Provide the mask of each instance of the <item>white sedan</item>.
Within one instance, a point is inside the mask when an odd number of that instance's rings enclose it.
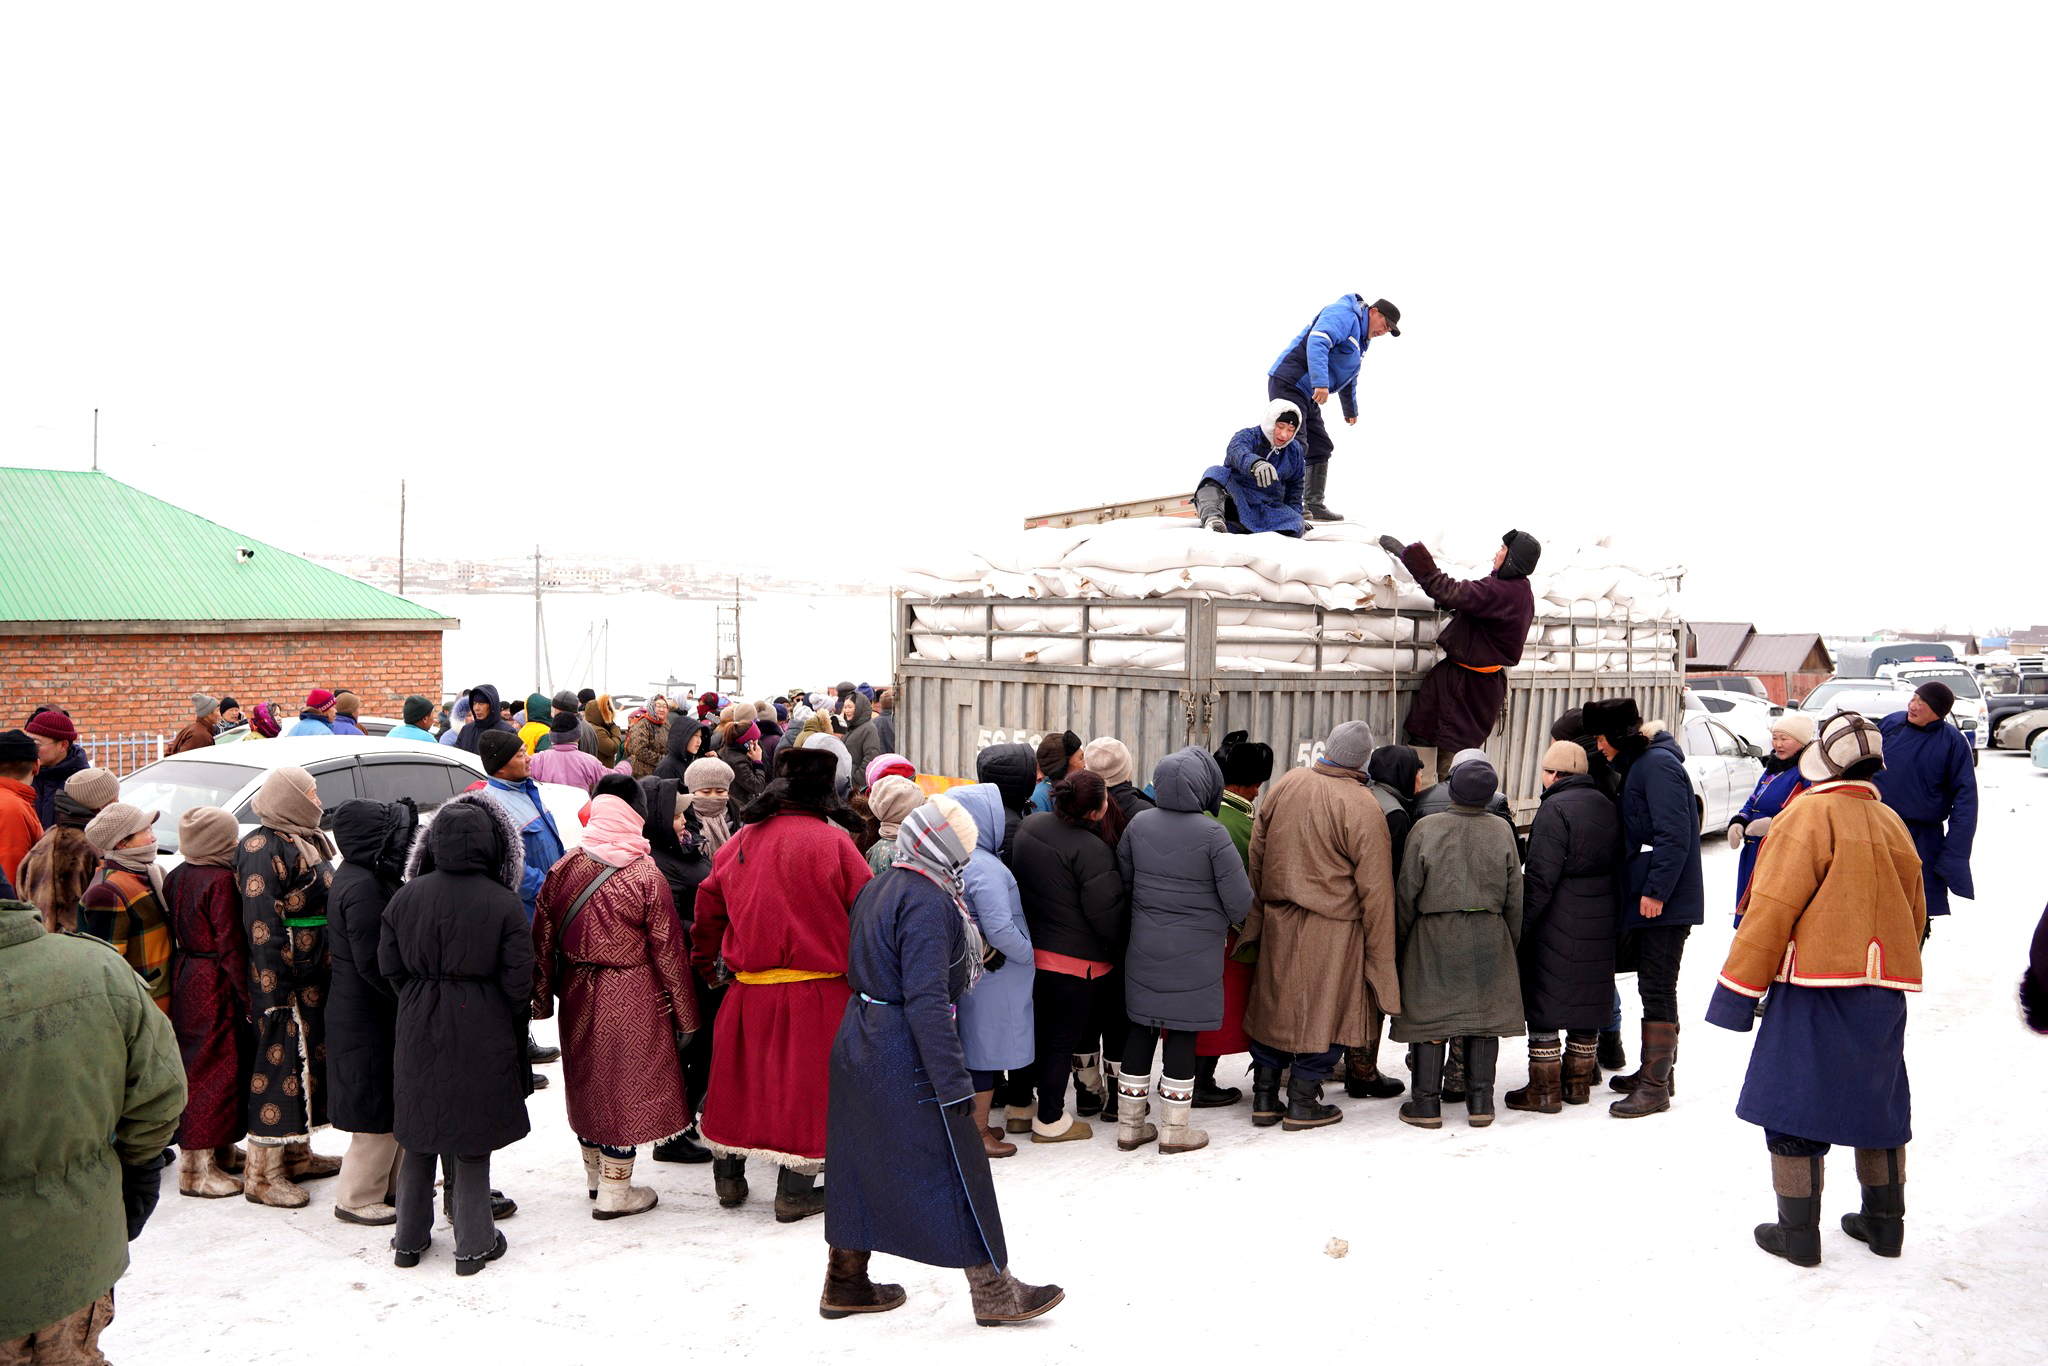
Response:
[[[1769,749],[1771,742],[1770,721],[1784,711],[1783,707],[1751,694],[1691,688],[1683,689],[1683,704],[1687,717],[1703,714],[1765,750]]]
[[[1750,796],[1763,772],[1762,748],[1740,736],[1716,720],[1697,712],[1687,714],[1682,724],[1681,746],[1686,756],[1684,763],[1695,791],[1703,835],[1725,829]]]
[[[181,753],[144,766],[121,781],[121,800],[161,813],[154,827],[166,873],[177,864],[178,820],[184,811],[201,805],[229,809],[246,831],[257,823],[250,803],[271,769],[301,766],[313,774],[323,810],[323,828],[331,827],[334,812],[345,801],[361,798],[387,802],[410,796],[426,818],[452,797],[485,779],[479,758],[453,747],[382,738],[304,736],[256,740]],[[583,829],[579,813],[590,798],[579,788],[556,784],[539,784],[543,800],[569,849],[580,845]]]

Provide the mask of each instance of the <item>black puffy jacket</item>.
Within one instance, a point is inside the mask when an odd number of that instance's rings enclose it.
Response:
[[[1037,781],[1035,753],[1030,746],[1020,743],[1007,743],[988,747],[979,754],[976,761],[976,781],[993,785],[999,790],[1006,818],[1005,829],[999,851],[1002,862],[1014,872],[1013,851],[1016,836],[1022,822],[1029,813],[1030,798]]]
[[[1087,960],[1114,963],[1122,961],[1129,930],[1128,896],[1113,852],[1094,829],[1071,826],[1050,812],[1030,814],[1018,827],[1010,861],[1034,948]]]
[[[393,1067],[398,1000],[377,966],[385,906],[401,886],[406,862],[418,827],[418,815],[411,801],[392,804],[352,799],[336,809],[332,834],[343,858],[327,894],[332,975],[325,1015],[329,1114],[334,1126],[348,1132],[390,1134],[393,1126]]]
[[[394,1135],[409,1152],[475,1155],[506,1147],[530,1132],[525,1100],[532,1086],[525,1050],[534,973],[533,940],[519,893],[524,861],[519,832],[502,806],[480,793],[464,793],[442,807],[411,858],[412,877],[386,907],[378,955],[379,969],[398,995]]]
[[[1518,954],[1526,1019],[1533,1028],[1604,1030],[1611,1015],[1617,934],[1621,835],[1619,811],[1588,775],[1567,774],[1557,778],[1545,792],[1530,832],[1523,887],[1523,924]]]

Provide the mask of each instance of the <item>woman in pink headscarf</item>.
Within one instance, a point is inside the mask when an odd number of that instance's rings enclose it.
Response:
[[[582,1150],[588,1193],[597,1203],[592,1215],[601,1221],[641,1213],[657,1203],[654,1190],[630,1185],[638,1144],[670,1138],[689,1127],[692,1118],[678,1053],[699,1025],[687,944],[666,880],[652,859],[642,814],[619,797],[601,794],[592,803],[581,846],[554,864],[540,890],[533,922],[536,1018],[547,1018],[559,997],[568,1115]]]

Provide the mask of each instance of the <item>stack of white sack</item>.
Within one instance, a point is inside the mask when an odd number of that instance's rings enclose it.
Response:
[[[1377,534],[1354,524],[1314,524],[1306,537],[1217,535],[1183,518],[1144,518],[1089,526],[1027,530],[972,554],[910,562],[898,573],[897,588],[910,599],[982,598],[988,605],[913,605],[912,658],[1173,669],[1185,668],[1185,608],[1139,601],[1206,599],[1226,603],[1217,613],[1219,666],[1256,671],[1416,672],[1434,663],[1436,620],[1393,617],[1385,609],[1431,610],[1433,602],[1377,543]],[[1538,612],[1520,668],[1650,672],[1674,670],[1679,615],[1674,586],[1682,570],[1645,568],[1627,561],[1605,538],[1547,540],[1532,584]],[[1442,532],[1421,537],[1440,567],[1455,579],[1489,574],[1499,538]],[[1087,630],[1099,637],[1084,654],[1083,615]],[[1086,600],[1088,607],[1049,604],[1059,599]],[[985,637],[986,631],[1045,633]]]

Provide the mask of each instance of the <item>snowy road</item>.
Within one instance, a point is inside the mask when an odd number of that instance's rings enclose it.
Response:
[[[1831,1157],[1823,1213],[1823,1267],[1802,1272],[1755,1249],[1750,1227],[1774,1212],[1761,1133],[1732,1114],[1751,1041],[1699,1021],[1732,929],[1723,915],[1692,935],[1684,972],[1680,1094],[1671,1113],[1633,1123],[1610,1120],[1602,1103],[1546,1117],[1503,1111],[1492,1129],[1420,1131],[1399,1124],[1394,1102],[1346,1101],[1343,1124],[1301,1134],[1251,1128],[1248,1106],[1205,1113],[1212,1146],[1192,1156],[1120,1155],[1101,1128],[1090,1143],[1023,1149],[996,1167],[1012,1255],[1023,1278],[1064,1284],[1069,1300],[1037,1324],[993,1332],[973,1326],[961,1275],[877,1257],[875,1276],[905,1283],[910,1303],[892,1314],[827,1324],[814,1311],[823,1271],[822,1219],[778,1227],[763,1173],[747,1208],[719,1210],[707,1167],[640,1166],[662,1199],[651,1214],[605,1225],[591,1220],[559,1084],[532,1099],[533,1135],[496,1158],[492,1181],[519,1200],[507,1258],[473,1279],[455,1279],[446,1224],[418,1270],[393,1269],[385,1234],[336,1222],[326,1182],[304,1212],[177,1198],[173,1181],[135,1252],[104,1347],[113,1362],[348,1363],[514,1360],[550,1363],[888,1358],[895,1363],[958,1361],[963,1350],[1061,1362],[1128,1343],[1143,1361],[1171,1351],[1198,1362],[1339,1352],[1348,1360],[1421,1352],[1527,1360],[1586,1354],[1697,1361],[2040,1363],[2048,1353],[2048,1303],[2037,1297],[2048,1258],[2048,1043],[2022,1028],[2013,997],[2030,935],[2048,892],[2048,780],[2019,755],[1990,753],[1983,760],[1984,809],[1974,868],[1981,896],[1938,925],[1906,1040],[1916,1100],[1904,1259],[1879,1260],[1838,1230],[1859,1199],[1850,1154]],[[1735,857],[1716,839],[1705,856],[1710,906],[1731,903]],[[1519,1039],[1503,1044],[1500,1089],[1522,1084],[1525,1052]],[[1624,989],[1631,1060],[1636,1030],[1632,978]],[[1332,1236],[1350,1240],[1348,1259],[1323,1254]],[[339,1153],[346,1139],[328,1132],[316,1146]]]

